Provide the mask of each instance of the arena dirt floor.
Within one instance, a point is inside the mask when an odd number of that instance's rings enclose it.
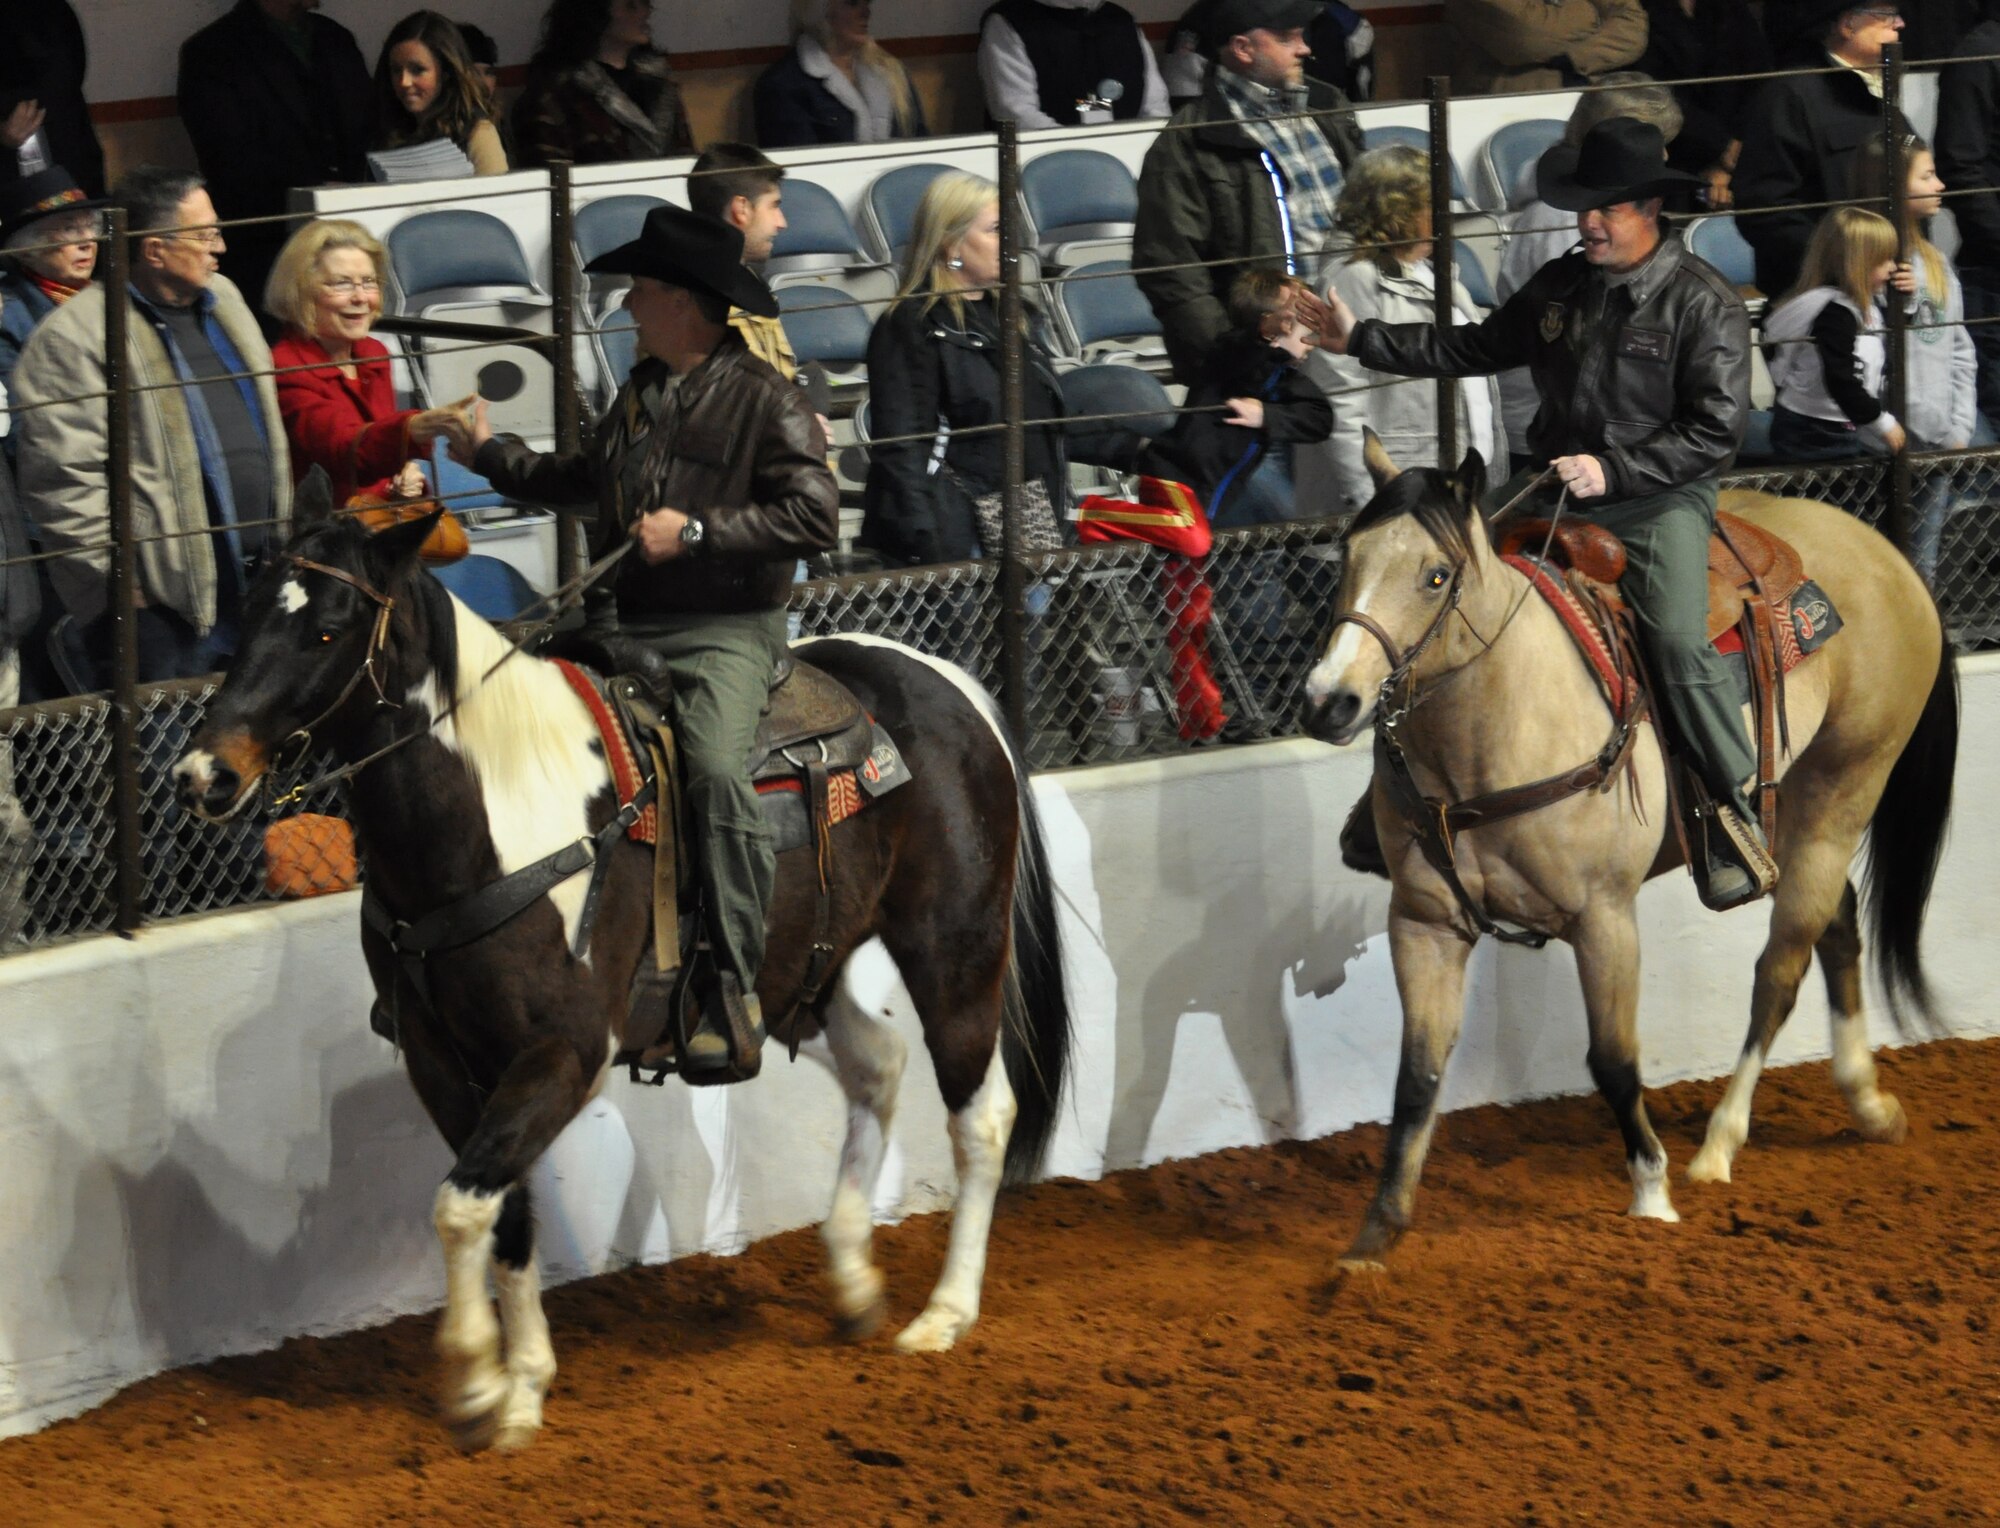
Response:
[[[1374,1182],[1381,1128],[1007,1194],[995,1228],[984,1319],[955,1354],[922,1360],[831,1339],[814,1232],[784,1235],[733,1259],[698,1258],[559,1288],[548,1299],[562,1366],[540,1441],[522,1456],[459,1457],[432,1416],[429,1318],[158,1377],[79,1419],[0,1446],[0,1517],[12,1524],[1084,1524],[1939,1524],[2000,1518],[2000,1043],[1949,1042],[1884,1056],[1885,1082],[1909,1108],[1914,1134],[1902,1148],[1864,1147],[1851,1132],[1822,1065],[1771,1073],[1733,1187],[1674,1186],[1683,1224],[1631,1223],[1614,1130],[1593,1098],[1459,1113],[1442,1121],[1413,1231],[1384,1280],[1335,1286],[1327,1278]],[[946,1222],[929,1215],[878,1235],[897,1317],[914,1315],[938,1266]],[[1719,1082],[1657,1091],[1653,1114],[1678,1166],[1690,1159]]]

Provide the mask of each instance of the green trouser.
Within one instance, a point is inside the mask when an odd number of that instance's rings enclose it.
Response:
[[[767,908],[775,879],[775,859],[748,771],[750,754],[776,665],[787,649],[786,612],[782,610],[681,616],[646,623],[623,622],[626,632],[643,640],[666,660],[673,687],[673,721],[696,843],[695,852],[707,904],[707,927],[719,969],[735,971],[746,993],[754,989],[765,951]]]
[[[1747,823],[1756,821],[1744,788],[1756,772],[1756,761],[1743,720],[1739,691],[1725,661],[1707,641],[1707,548],[1716,520],[1717,485],[1704,479],[1660,493],[1596,508],[1587,500],[1568,499],[1563,515],[1605,527],[1625,544],[1628,567],[1619,587],[1635,618],[1641,642],[1674,733],[1701,777],[1718,800],[1734,804]],[[1488,500],[1489,513],[1511,499],[1536,474],[1533,468],[1517,476]]]

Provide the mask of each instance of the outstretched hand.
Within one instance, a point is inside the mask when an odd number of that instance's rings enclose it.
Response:
[[[17,150],[27,143],[44,124],[46,112],[35,99],[27,99],[15,105],[0,126],[0,145],[9,150]]]
[[[1345,354],[1357,320],[1352,311],[1337,293],[1329,292],[1324,300],[1309,292],[1301,291],[1295,297],[1294,316],[1299,323],[1317,332],[1319,347],[1333,354]]]
[[[457,422],[445,432],[448,452],[452,459],[460,465],[470,468],[479,449],[493,438],[494,433],[489,422],[487,401],[474,395],[455,410],[459,416]]]

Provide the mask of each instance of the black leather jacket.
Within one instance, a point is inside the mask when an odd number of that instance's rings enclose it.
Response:
[[[1529,451],[1541,463],[1560,455],[1591,454],[1604,464],[1608,503],[1651,495],[1720,473],[1731,464],[1745,432],[1750,371],[1749,322],[1741,299],[1725,279],[1668,232],[1640,273],[1624,286],[1609,286],[1577,250],[1546,264],[1520,291],[1479,325],[1442,330],[1423,323],[1389,325],[1365,319],[1351,335],[1350,353],[1369,369],[1407,375],[1479,376],[1526,364],[1542,401],[1528,434]]]

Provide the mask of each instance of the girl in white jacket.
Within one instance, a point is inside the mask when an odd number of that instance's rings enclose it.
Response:
[[[1902,451],[1907,443],[1904,427],[1881,403],[1886,356],[1877,304],[1896,266],[1897,232],[1888,219],[1864,209],[1842,206],[1829,211],[1814,229],[1797,285],[1764,319],[1763,340],[1775,393],[1772,432],[1773,452],[1781,462],[1823,461]]]

